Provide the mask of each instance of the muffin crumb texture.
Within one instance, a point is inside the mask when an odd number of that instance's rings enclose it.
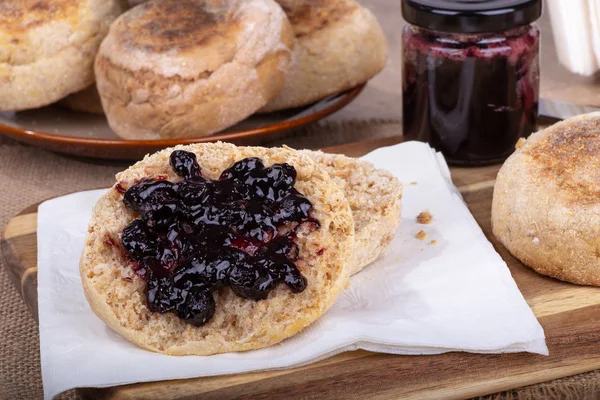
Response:
[[[375,168],[370,162],[337,154],[329,154],[318,151],[301,150],[301,153],[308,156],[318,163],[331,177],[332,181],[341,188],[349,202],[355,223],[355,249],[354,264],[351,270],[351,274],[356,273],[369,264],[385,254],[398,229],[401,214],[403,185],[396,177],[387,171]]]

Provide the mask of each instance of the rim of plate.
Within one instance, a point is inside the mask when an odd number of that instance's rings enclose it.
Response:
[[[221,133],[195,138],[144,140],[123,140],[73,137],[28,130],[24,130],[0,123],[0,134],[5,134],[16,138],[33,139],[42,142],[58,144],[63,143],[73,145],[79,145],[93,147],[117,147],[124,148],[149,147],[170,147],[180,144],[188,144],[205,142],[237,140],[252,137],[258,137],[276,132],[295,128],[319,120],[336,112],[354,100],[363,90],[367,84],[366,82],[336,95],[337,97],[333,103],[315,112],[296,119],[274,123],[262,127],[227,133]]]

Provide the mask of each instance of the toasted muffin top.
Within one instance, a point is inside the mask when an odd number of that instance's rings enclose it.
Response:
[[[121,0],[1,0],[0,5],[0,64],[6,64],[12,66],[31,64],[61,53],[71,46],[75,52],[92,45],[96,47],[105,35],[109,25],[124,10],[124,5]],[[68,58],[69,54],[63,56]]]
[[[290,29],[283,12],[273,0],[183,0],[173,1],[151,0],[127,11],[115,21],[101,47],[100,55],[119,67],[134,71],[147,70],[167,77],[178,76],[185,79],[195,79],[205,77],[219,69],[223,65],[236,61],[246,65],[256,65],[269,53],[280,50],[292,51],[293,45],[292,38],[285,40],[284,33]]]
[[[544,130],[533,135],[520,150],[524,156],[528,156],[531,162],[537,164],[537,178],[541,182],[551,180],[556,183],[565,199],[573,203],[584,204],[597,203],[600,198],[600,139],[600,113],[591,113],[560,122]]]
[[[124,15],[118,30],[120,42],[125,46],[142,49],[154,53],[167,53],[177,51],[182,51],[199,46],[217,46],[224,58],[231,58],[236,52],[236,42],[235,38],[239,33],[241,26],[239,15],[234,12],[239,5],[237,1],[225,0],[212,1],[180,0],[178,1],[150,1],[139,6]]]
[[[358,4],[352,0],[277,0],[284,10],[292,25],[296,37],[300,38],[307,36],[324,28],[329,25],[338,21],[360,8]]]
[[[69,40],[63,37],[52,41],[44,40],[44,36],[52,36],[54,32],[60,32],[62,37],[72,30],[77,23],[80,10],[84,2],[80,0],[5,0],[0,2],[0,63],[6,63],[12,65],[21,65],[30,63],[45,54],[53,54],[69,44]],[[44,45],[36,45],[38,35]]]
[[[17,41],[19,36],[31,29],[42,25],[51,21],[62,20],[70,20],[74,21],[80,7],[84,2],[80,0],[3,0],[0,4],[0,31],[6,35],[14,36],[14,40]]]

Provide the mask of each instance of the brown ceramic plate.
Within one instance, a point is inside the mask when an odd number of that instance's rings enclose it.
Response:
[[[54,105],[38,109],[19,112],[0,112],[0,133],[22,142],[57,152],[86,157],[117,160],[139,160],[146,154],[179,144],[185,144],[218,141],[225,141],[247,145],[257,145],[276,138],[286,132],[324,118],[347,105],[362,92],[365,83],[345,92],[328,97],[312,105],[302,108],[267,114],[257,114],[218,134],[192,139],[146,140],[122,140],[109,127],[106,120],[103,116],[77,112]]]

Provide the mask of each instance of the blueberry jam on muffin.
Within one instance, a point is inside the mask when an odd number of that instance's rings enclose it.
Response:
[[[123,196],[123,201],[129,210],[138,213],[138,217],[122,230],[122,244],[127,255],[133,260],[136,273],[147,281],[146,295],[149,308],[154,312],[165,313],[174,311],[178,317],[196,326],[201,326],[210,320],[215,311],[214,290],[227,286],[239,297],[254,300],[265,299],[278,283],[285,283],[293,293],[305,291],[307,280],[293,263],[299,258],[299,248],[294,242],[295,233],[300,225],[307,223],[317,229],[320,223],[310,216],[312,203],[295,189],[296,171],[294,167],[286,163],[265,167],[259,158],[246,158],[235,163],[223,172],[217,181],[203,177],[194,153],[177,150],[171,153],[170,162],[172,168],[183,180],[176,182],[160,179],[144,179],[128,189]]]

